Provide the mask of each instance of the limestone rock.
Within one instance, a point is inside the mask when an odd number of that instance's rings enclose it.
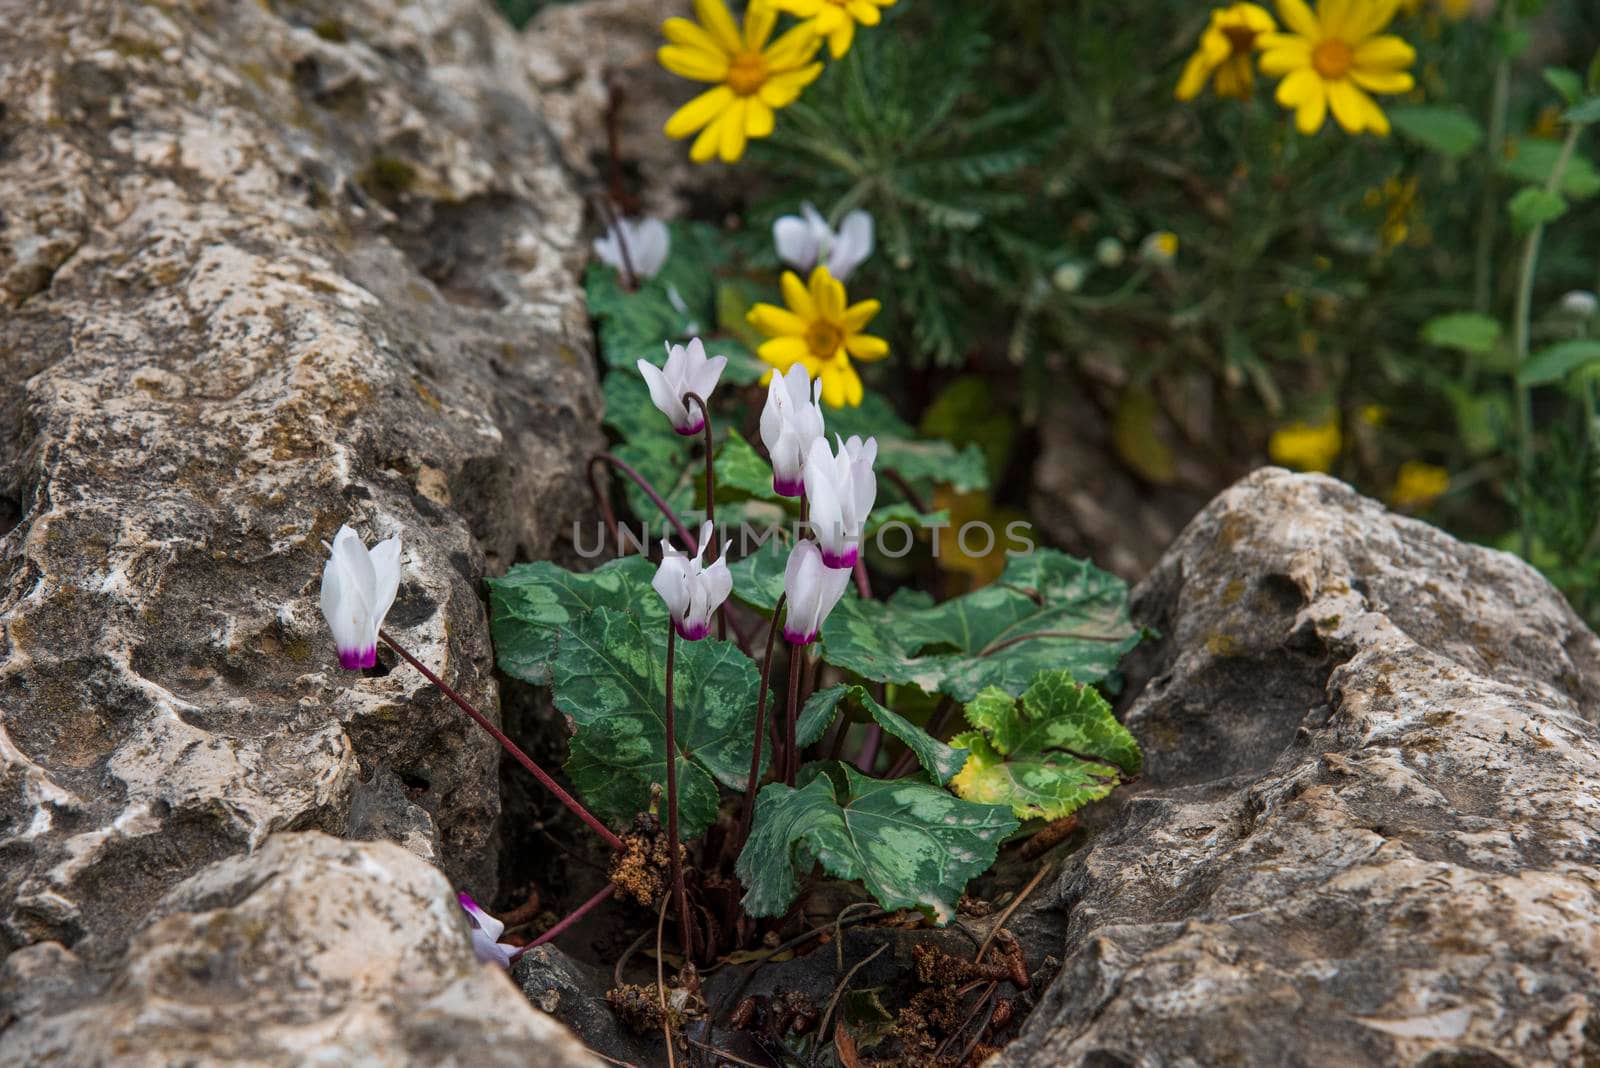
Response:
[[[683,213],[692,190],[706,188],[729,176],[729,169],[718,163],[695,165],[688,160],[688,142],[668,140],[661,132],[666,119],[704,87],[666,72],[655,56],[664,41],[660,26],[669,17],[692,17],[690,5],[680,0],[585,0],[549,5],[535,15],[524,36],[525,63],[532,78],[542,92],[543,113],[571,165],[597,193],[612,186],[610,127],[615,126],[619,163],[630,175],[625,194],[637,189],[638,203],[628,205],[628,212],[673,217]]]
[[[501,967],[479,964],[465,947],[468,926],[442,874],[396,844],[344,842],[316,831],[273,835],[255,854],[218,861],[177,886],[158,903],[147,926],[132,938],[119,982],[105,998],[50,1015],[23,1012],[17,1022],[0,1034],[0,1064],[239,1065],[492,1065],[573,1068],[599,1064],[564,1028],[529,1005]],[[41,943],[13,954],[0,977],[0,999],[17,992],[39,998],[27,975],[37,958],[67,953],[58,943]]]
[[[499,749],[408,667],[365,675],[339,672],[317,602],[324,540],[347,521],[369,538],[403,537],[402,586],[387,629],[492,714],[496,696],[480,578],[520,557],[560,555],[572,522],[589,509],[581,461],[597,445],[599,403],[577,275],[585,256],[582,196],[555,154],[514,33],[479,0],[306,0],[121,3],[66,0],[4,5],[0,42],[0,442],[0,952],[20,959],[32,991],[157,984],[126,970],[199,949],[147,944],[123,967],[127,939],[177,883],[286,829],[400,839],[480,895],[494,888]],[[504,1009],[470,1005],[471,983],[436,989],[434,1007],[398,1005],[441,1020]],[[261,939],[289,944],[271,910],[260,910]],[[166,920],[158,942],[190,937],[188,921]]]
[[[1427,524],[1394,516],[1332,479],[1263,469],[1234,486],[1201,512],[1135,594],[1135,615],[1164,634],[1132,663],[1126,722],[1147,748],[1146,779],[1068,863],[1041,905],[1057,918],[1062,974],[999,1063],[1018,1066],[1357,1065],[1534,1065],[1589,1063],[1600,1056],[1600,810],[1600,643],[1534,569],[1506,554],[1460,543]]]

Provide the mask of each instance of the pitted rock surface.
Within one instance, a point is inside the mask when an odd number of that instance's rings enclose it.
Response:
[[[1146,779],[1072,856],[1028,923],[1065,962],[1060,976],[999,1063],[1018,1066],[1383,1065],[1544,1065],[1600,1061],[1600,643],[1536,571],[1510,555],[1460,543],[1428,525],[1392,515],[1333,479],[1262,469],[1223,493],[1190,525],[1135,594],[1135,616],[1164,635],[1132,661],[1126,722],[1147,749]]]
[[[477,0],[137,3],[64,0],[0,5],[0,365],[0,625],[0,953],[27,948],[30,990],[76,990],[74,1005],[124,972],[126,944],[172,887],[208,865],[257,849],[276,831],[314,829],[355,838],[394,837],[480,895],[495,886],[498,748],[408,667],[367,675],[340,672],[317,603],[324,542],[346,521],[371,540],[402,535],[401,590],[386,627],[491,715],[497,699],[479,580],[520,557],[560,556],[572,521],[588,512],[581,462],[597,444],[599,403],[577,275],[585,256],[582,197],[553,147],[514,32]],[[299,938],[262,912],[263,938]]]
[[[73,958],[59,943],[40,943],[13,954],[0,976],[0,994],[24,1019],[0,1035],[0,1063],[44,1065],[302,1064],[552,1066],[599,1065],[563,1027],[528,1004],[504,970],[460,952],[467,924],[440,872],[393,843],[342,841],[315,831],[273,835],[258,852],[217,862],[180,884],[159,901],[144,929],[132,938],[121,977],[107,997],[52,1016],[32,1015],[18,1001],[35,995],[32,972],[60,975]]]

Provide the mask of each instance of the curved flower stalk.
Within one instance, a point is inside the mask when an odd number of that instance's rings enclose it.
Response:
[[[1254,91],[1255,79],[1251,58],[1260,45],[1262,36],[1277,31],[1277,26],[1270,13],[1255,3],[1236,3],[1230,6],[1213,10],[1207,27],[1201,36],[1196,50],[1186,65],[1175,92],[1176,100],[1190,101],[1202,92],[1208,82],[1213,82],[1216,94],[1220,97],[1247,99]]]
[[[692,410],[685,402],[686,395],[692,393],[708,402],[727,363],[727,356],[708,357],[701,340],[695,337],[685,346],[666,343],[668,355],[664,368],[659,368],[644,359],[637,361],[637,366],[647,385],[653,403],[669,420],[678,434],[688,436],[699,434],[705,426],[705,410],[697,406]]]
[[[857,25],[876,26],[881,22],[881,8],[892,6],[897,0],[772,0],[775,7],[805,20],[804,24],[812,28],[816,34],[828,41],[830,53],[835,60],[841,58],[850,50]]]
[[[816,640],[826,619],[841,598],[850,581],[851,570],[827,566],[818,545],[809,540],[800,540],[792,550],[785,570],[784,587],[788,609],[783,626],[783,636],[788,643],[795,646],[808,645]]]
[[[812,444],[805,466],[805,486],[810,505],[809,523],[816,536],[823,562],[830,568],[851,569],[857,564],[865,523],[876,498],[876,478],[872,469],[877,453],[876,439],[852,436],[848,441],[839,440],[837,454],[831,451],[825,439],[819,439]]]
[[[802,273],[808,273],[824,263],[835,278],[843,283],[874,250],[874,224],[870,214],[860,209],[849,212],[836,233],[810,201],[802,204],[801,215],[783,216],[774,221],[773,231],[775,247],[780,260]]]
[[[693,557],[674,548],[668,539],[661,540],[663,558],[651,583],[667,607],[677,634],[686,640],[697,641],[709,635],[711,618],[732,591],[732,577],[724,557],[732,540],[724,541],[718,558],[707,566],[701,562],[714,537],[713,523],[708,520],[702,526]]]
[[[462,892],[458,894],[458,904],[467,914],[471,927],[471,939],[474,952],[479,962],[494,963],[508,969],[520,947],[498,942],[505,929],[503,922],[483,910],[468,893]]]
[[[722,0],[695,0],[696,22],[681,18],[666,19],[662,29],[669,42],[657,52],[661,64],[674,74],[715,85],[677,110],[663,127],[667,136],[678,140],[699,132],[690,149],[690,159],[700,164],[716,157],[729,164],[741,158],[749,139],[767,137],[774,128],[775,110],[790,105],[821,72],[823,64],[812,61],[823,43],[808,23],[796,26],[769,44],[779,13],[769,2],[752,2],[746,11],[741,32]]]
[[[608,228],[606,234],[594,241],[593,248],[597,257],[626,277],[631,272],[634,280],[643,281],[652,278],[659,272],[669,257],[671,244],[670,232],[663,220],[648,217],[638,220],[620,218]]]
[[[862,332],[882,306],[876,299],[848,305],[846,290],[826,266],[818,266],[805,284],[792,272],[785,272],[780,283],[787,308],[760,302],[747,313],[747,320],[770,339],[759,346],[757,355],[781,373],[798,363],[822,383],[822,399],[830,407],[859,406],[865,391],[850,358],[871,362],[888,356],[890,348],[885,340]]]
[[[396,596],[399,582],[400,538],[393,537],[379,543],[369,551],[356,533],[346,524],[336,533],[322,576],[320,606],[334,637],[341,667],[351,671],[376,666],[376,646],[382,623]]]
[[[774,374],[769,378],[767,399],[760,418],[760,435],[772,463],[774,492],[784,497],[801,497],[805,494],[804,471],[806,458],[814,442],[824,439],[824,421],[820,402],[822,386],[820,380],[812,382],[804,365],[796,364],[783,374]]]
[[[1330,109],[1339,125],[1351,135],[1369,131],[1382,137],[1390,133],[1389,119],[1369,94],[1397,94],[1410,92],[1415,80],[1407,70],[1415,61],[1415,50],[1400,37],[1380,33],[1394,18],[1399,0],[1369,0],[1360,4],[1341,0],[1318,0],[1315,12],[1302,0],[1277,0],[1279,15],[1288,32],[1266,34],[1262,39],[1261,72],[1281,79],[1276,96],[1279,105],[1295,111],[1298,131],[1309,136],[1321,130]]]

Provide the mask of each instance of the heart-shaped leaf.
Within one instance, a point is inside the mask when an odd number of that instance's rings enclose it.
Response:
[[[816,776],[796,789],[774,782],[759,793],[752,834],[735,866],[738,877],[747,889],[742,905],[751,916],[781,916],[799,893],[800,881],[816,862],[836,877],[860,881],[885,909],[919,908],[942,925],[954,917],[956,902],[968,881],[992,865],[1000,843],[1019,825],[1004,806],[969,803],[920,778],[889,780],[871,779],[840,763],[805,769]]]
[[[966,701],[990,685],[1019,695],[1039,671],[1064,667],[1088,682],[1102,680],[1143,635],[1128,619],[1126,583],[1084,561],[1049,549],[1011,559],[997,583],[934,606],[925,596],[901,593],[884,603],[845,597],[823,627],[824,657],[830,663],[871,680],[911,685]]]
[[[555,656],[558,636],[599,607],[640,614],[644,627],[655,631],[665,626],[667,611],[650,586],[656,567],[643,557],[631,556],[608,562],[593,572],[573,573],[546,561],[514,565],[504,577],[489,579],[493,639],[499,667],[509,675],[538,686],[549,683],[549,663]]]
[[[664,701],[665,622],[648,638],[635,616],[600,606],[562,631],[550,670],[555,706],[577,725],[567,772],[600,816],[619,826],[648,807],[651,782],[664,784],[666,743]],[[719,801],[717,783],[743,791],[749,774],[759,679],[755,664],[732,643],[707,639],[677,644],[674,690],[681,828],[685,838],[695,837],[714,821]]]
[[[1076,682],[1069,671],[1041,672],[1018,700],[999,688],[987,689],[965,707],[965,716],[975,729],[952,738],[952,746],[969,751],[964,767],[950,785],[967,800],[1007,805],[1018,818],[1060,819],[1091,801],[1106,797],[1126,776],[1138,773],[1143,757],[1132,735],[1116,720],[1108,703],[1093,687]]]

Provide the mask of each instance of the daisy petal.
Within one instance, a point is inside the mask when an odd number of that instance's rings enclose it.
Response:
[[[678,140],[709,124],[734,101],[733,91],[725,86],[717,86],[699,95],[681,107],[667,121],[664,131],[668,137]]]
[[[1409,92],[1414,88],[1415,80],[1409,73],[1396,71],[1366,70],[1358,68],[1350,72],[1349,78],[1363,88],[1375,93],[1394,94]]]
[[[747,142],[745,127],[747,107],[745,98],[736,97],[723,114],[720,124],[720,131],[718,154],[722,162],[731,163],[740,160]]]
[[[866,325],[881,309],[881,302],[874,299],[868,299],[857,303],[847,308],[841,320],[845,330],[849,333],[853,333],[863,329]]]
[[[750,97],[745,100],[745,132],[748,138],[760,138],[768,136],[773,132],[775,118],[773,109],[756,97]]]
[[[769,339],[758,347],[757,354],[763,361],[775,367],[781,372],[786,371],[797,362],[804,362],[811,356],[803,338],[795,336],[785,336]]]
[[[796,315],[803,319],[810,319],[816,316],[815,306],[806,286],[794,272],[785,272],[780,281],[782,294],[787,305]]]
[[[767,337],[795,336],[799,337],[804,335],[807,329],[805,321],[800,317],[787,309],[765,303],[758,303],[749,310],[746,317],[748,322]]]
[[[1374,38],[1363,42],[1354,51],[1354,63],[1356,68],[1365,70],[1382,69],[1396,70],[1409,67],[1414,63],[1416,56],[1414,48],[1401,38],[1391,35]]]
[[[721,52],[719,42],[701,26],[691,20],[679,17],[666,19],[662,28],[664,34],[670,43],[717,53]]]
[[[1273,44],[1261,55],[1260,68],[1263,74],[1273,77],[1282,77],[1298,69],[1310,68],[1312,61],[1310,45],[1302,39],[1275,35]]]
[[[729,61],[721,53],[678,45],[668,45],[659,49],[658,58],[663,67],[675,74],[695,80],[709,82],[722,82],[729,72]]]
[[[694,8],[699,22],[717,41],[728,55],[736,54],[741,50],[742,44],[739,32],[723,0],[694,0]]]
[[[1322,25],[1303,0],[1277,0],[1277,6],[1280,18],[1286,27],[1293,33],[1314,41],[1322,39],[1323,34]]]
[[[845,346],[848,353],[857,359],[868,362],[884,358],[889,354],[889,346],[885,340],[874,336],[862,334],[851,334],[846,337]]]
[[[753,51],[760,51],[769,39],[778,20],[778,10],[771,3],[750,3],[746,12],[744,22],[744,43],[746,48]]]

